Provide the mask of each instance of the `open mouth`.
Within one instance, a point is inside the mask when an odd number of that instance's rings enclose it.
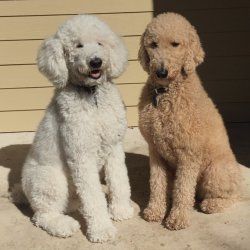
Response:
[[[101,70],[97,69],[95,70],[91,70],[89,74],[89,77],[95,79],[99,79],[101,76]]]

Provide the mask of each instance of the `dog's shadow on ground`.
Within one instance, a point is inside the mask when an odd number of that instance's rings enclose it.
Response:
[[[30,144],[14,144],[16,145],[11,145],[4,147],[0,149],[0,164],[2,167],[9,168],[10,170],[8,177],[9,191],[12,190],[13,186],[17,183],[20,183],[21,177],[22,165],[23,167],[24,162],[29,150],[30,146]]]
[[[13,189],[14,185],[21,182],[21,176],[22,168],[30,147],[30,144],[14,144],[16,145],[11,145],[4,147],[3,146],[0,150],[0,167],[4,167],[9,169],[8,180],[8,190],[10,193]],[[23,215],[30,217],[31,217],[33,213],[30,207],[29,206],[16,204],[16,207],[21,211]]]
[[[149,169],[148,156],[140,154],[132,153],[126,153],[126,165],[127,165],[131,188],[131,197],[133,201],[139,205],[141,211],[146,205],[149,193]],[[0,149],[0,167],[8,168],[10,170],[8,176],[8,190],[11,191],[16,183],[20,183],[21,177],[22,167],[29,150],[31,144],[18,144],[7,146]],[[16,205],[23,215],[30,217],[32,217],[33,212],[29,206]]]
[[[126,153],[126,164],[128,169],[128,173],[131,187],[131,199],[140,206],[140,211],[141,211],[146,207],[149,195],[149,157],[145,155],[132,153]]]

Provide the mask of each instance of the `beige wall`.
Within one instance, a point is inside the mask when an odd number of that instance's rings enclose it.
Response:
[[[151,19],[153,15],[152,0],[130,0],[126,1],[116,0],[106,0],[102,1],[98,0],[37,0],[35,1],[0,1],[0,113],[0,132],[30,131],[34,131],[50,99],[53,92],[53,88],[49,82],[39,73],[35,64],[36,53],[41,41],[49,35],[54,33],[58,25],[71,16],[80,13],[94,13],[109,24],[112,28],[122,36],[129,50],[129,65],[125,74],[116,81],[124,99],[127,109],[128,122],[130,126],[137,126],[137,105],[140,92],[146,77],[137,60],[137,54],[139,43],[139,38],[146,25]]]
[[[239,0],[235,1],[213,0],[208,2],[194,0],[184,1],[177,0],[173,1],[131,0],[26,0],[22,1],[0,1],[0,132],[34,131],[52,94],[53,87],[38,71],[35,64],[36,51],[42,40],[54,32],[60,23],[71,16],[80,13],[91,13],[95,14],[105,21],[117,32],[122,36],[129,50],[129,67],[123,76],[116,80],[127,107],[127,115],[130,126],[137,126],[137,105],[140,92],[146,77],[137,60],[137,54],[140,36],[146,25],[151,19],[154,14],[167,10],[180,12],[189,18],[194,25],[198,27],[207,55],[207,59],[204,65],[199,70],[202,77],[205,81],[205,86],[216,102],[225,119],[229,121],[250,121],[250,90],[249,86],[250,72],[249,68],[250,62],[249,58],[250,54],[249,22],[245,18],[246,7],[250,1]]]

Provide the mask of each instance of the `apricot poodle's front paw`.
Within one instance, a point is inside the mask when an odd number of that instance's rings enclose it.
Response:
[[[161,222],[163,219],[165,215],[165,212],[164,212],[158,208],[157,210],[157,208],[147,207],[148,208],[144,209],[143,213],[143,217],[146,221],[153,222]]]
[[[186,213],[187,212],[182,212],[178,210],[176,211],[171,211],[170,214],[166,220],[165,224],[167,229],[172,230],[178,230],[183,229],[189,226],[189,222],[188,217]]]
[[[134,213],[134,208],[129,204],[124,205],[120,204],[111,204],[109,207],[109,211],[111,219],[112,219],[116,221],[120,221],[132,218]]]
[[[109,241],[114,239],[117,231],[115,227],[110,223],[109,225],[96,225],[93,227],[88,228],[87,233],[87,238],[92,242],[97,243],[101,243]]]

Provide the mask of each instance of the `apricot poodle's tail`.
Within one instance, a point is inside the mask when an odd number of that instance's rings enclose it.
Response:
[[[239,191],[241,195],[240,196],[240,200],[243,201],[250,200],[250,185],[249,181],[246,180],[248,180],[248,176],[250,177],[249,175],[245,175],[245,171],[243,170],[249,170],[250,166],[246,166],[239,163],[238,164],[240,168],[242,173],[241,174],[241,182],[240,189]]]

